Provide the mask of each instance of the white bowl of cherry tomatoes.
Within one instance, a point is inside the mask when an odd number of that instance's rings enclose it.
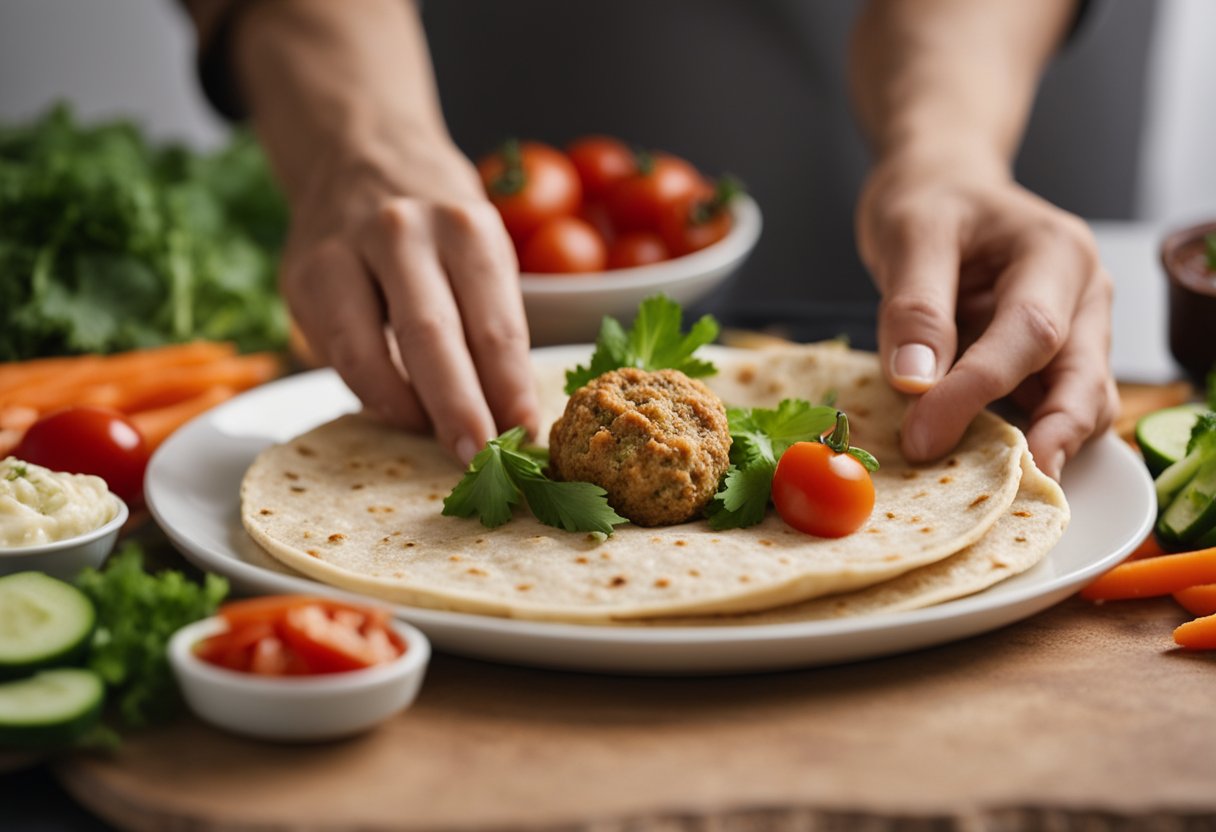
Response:
[[[712,182],[688,162],[668,153],[636,150],[619,140],[605,136],[587,136],[571,142],[564,151],[536,141],[509,141],[477,162],[482,181],[515,245],[521,271],[521,288],[534,345],[593,341],[605,314],[627,320],[645,297],[660,292],[685,305],[705,296],[740,267],[756,243],[763,225],[758,205],[728,176]]]

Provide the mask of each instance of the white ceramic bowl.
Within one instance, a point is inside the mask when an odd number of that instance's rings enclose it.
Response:
[[[361,670],[312,676],[268,677],[221,668],[201,660],[192,650],[200,640],[224,630],[227,625],[218,616],[191,623],[174,634],[168,646],[169,659],[186,702],[199,717],[222,729],[257,738],[293,742],[321,741],[341,738],[365,731],[407,708],[413,701],[422,683],[431,650],[425,635],[409,625],[393,619],[391,625],[406,646],[405,652],[394,661]]]
[[[610,315],[625,322],[632,319],[640,302],[647,297],[660,292],[685,305],[704,297],[727,278],[742,264],[757,242],[762,228],[761,212],[753,199],[744,193],[732,202],[733,225],[726,237],[705,249],[655,264],[633,268],[575,275],[521,274],[521,287],[533,345],[592,342],[596,339],[603,316]]]
[[[110,494],[117,507],[114,517],[104,525],[87,533],[55,542],[19,547],[0,547],[0,575],[32,570],[41,571],[58,578],[70,581],[85,567],[98,567],[115,546],[120,529],[127,521],[129,514],[128,506],[119,498]]]

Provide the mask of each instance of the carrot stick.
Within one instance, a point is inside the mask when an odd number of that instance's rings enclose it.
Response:
[[[1143,558],[1156,557],[1168,554],[1161,547],[1156,536],[1151,530],[1148,535],[1131,553],[1124,562],[1138,560]]]
[[[1092,600],[1111,600],[1157,596],[1171,593],[1200,584],[1216,583],[1216,547],[1197,551],[1142,559],[1121,564],[1098,578],[1081,592],[1082,597]]]
[[[0,407],[0,429],[7,430],[24,431],[37,420],[39,413],[36,409],[20,406]]]
[[[237,391],[230,387],[221,385],[212,387],[190,399],[160,408],[143,411],[131,414],[130,418],[142,435],[150,450],[155,449],[174,431],[196,416],[232,397]]]
[[[1185,609],[1194,615],[1201,616],[1216,614],[1216,584],[1206,584],[1189,587],[1173,593],[1174,599]]]
[[[1177,644],[1190,649],[1216,649],[1216,614],[1197,618],[1181,625],[1174,630],[1174,639]]]

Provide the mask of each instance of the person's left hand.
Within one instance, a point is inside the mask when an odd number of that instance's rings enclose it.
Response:
[[[1009,396],[1031,416],[1028,443],[1039,467],[1058,480],[1064,463],[1089,438],[1107,429],[1117,412],[1117,393],[1108,362],[1112,287],[1086,223],[1019,187],[1000,166],[944,158],[937,163],[899,158],[882,161],[868,180],[859,205],[857,220],[860,253],[882,293],[877,341],[886,377],[897,390],[921,394],[908,410],[901,437],[904,454],[916,462],[940,457],[958,442],[969,423],[988,403]]]

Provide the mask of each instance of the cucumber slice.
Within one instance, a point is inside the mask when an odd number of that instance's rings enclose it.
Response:
[[[1186,484],[1163,512],[1158,527],[1160,533],[1165,539],[1184,543],[1194,541],[1216,526],[1216,458],[1200,466],[1193,479]]]
[[[62,668],[42,671],[31,677],[0,683],[0,746],[33,747],[54,747],[73,741],[94,725],[100,717],[104,695],[104,685],[99,676],[91,671],[77,668]]]
[[[1146,415],[1136,423],[1135,439],[1144,457],[1147,466],[1154,477],[1185,456],[1186,447],[1198,413],[1206,409],[1202,404],[1187,404],[1156,411]]]
[[[0,677],[24,675],[41,668],[70,662],[84,653],[95,624],[95,611],[90,599],[72,585],[38,572],[22,572],[0,578]]]

